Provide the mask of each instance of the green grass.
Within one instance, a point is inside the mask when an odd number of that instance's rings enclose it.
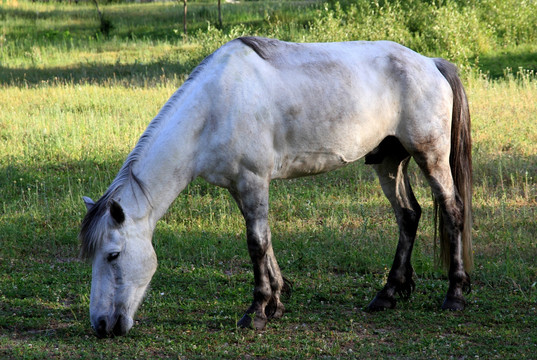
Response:
[[[335,4],[272,2],[248,2],[224,7],[224,29],[216,28],[215,4],[189,3],[190,30],[187,42],[177,31],[182,25],[175,15],[183,9],[176,3],[102,5],[115,27],[107,39],[99,33],[96,13],[89,4],[34,3],[19,1],[17,6],[3,0],[0,10],[0,283],[0,358],[44,359],[55,358],[403,358],[534,358],[537,345],[537,221],[537,80],[531,71],[535,69],[534,3],[526,2],[517,7],[508,1],[438,2],[438,7],[415,0],[392,2],[360,2]],[[271,224],[275,251],[283,272],[294,284],[293,296],[285,301],[287,312],[282,320],[269,323],[265,331],[242,330],[234,326],[250,302],[253,276],[246,245],[243,220],[227,192],[197,180],[181,194],[157,226],[153,242],[160,262],[149,292],[136,317],[137,323],[127,337],[99,340],[91,332],[88,316],[91,266],[78,260],[77,230],[85,211],[81,196],[99,197],[106,189],[147,124],[200,60],[224,41],[248,32],[295,40],[339,40],[349,37],[385,37],[404,42],[429,55],[448,57],[462,65],[473,118],[475,271],[466,311],[457,313],[439,311],[448,284],[445,274],[434,267],[432,199],[429,190],[414,165],[411,169],[414,188],[424,211],[413,256],[417,289],[410,301],[400,301],[396,310],[371,315],[362,311],[386,279],[396,246],[397,226],[372,170],[360,162],[330,174],[273,183],[271,187]],[[475,29],[470,45],[462,41],[463,14]],[[435,26],[452,30],[453,43],[434,35]],[[453,14],[450,24],[432,16],[437,13]],[[456,44],[465,47],[457,55]]]

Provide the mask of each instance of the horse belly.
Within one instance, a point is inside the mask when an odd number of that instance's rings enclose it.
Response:
[[[276,131],[274,143],[274,164],[272,178],[290,178],[317,174],[334,170],[360,159],[377,146],[380,141],[385,137],[386,127],[371,126],[371,122],[365,114],[361,116],[356,115],[337,119],[337,121],[326,121],[326,117],[316,118],[311,114],[307,118],[287,120]]]
[[[352,160],[346,159],[344,155],[336,153],[324,152],[315,152],[307,152],[285,156],[276,160],[274,170],[272,174],[272,178],[292,178],[313,175],[330,171],[337,169],[350,163]]]
[[[321,99],[317,102],[319,106],[309,106],[298,115],[295,111],[293,116],[289,116],[290,111],[284,111],[280,121],[276,121],[274,143],[274,166],[272,178],[288,178],[318,174],[334,170],[360,159],[377,146],[385,137],[394,134],[397,122],[397,112],[383,101],[371,101],[368,106],[364,106],[357,100],[351,96],[342,96],[327,102]]]

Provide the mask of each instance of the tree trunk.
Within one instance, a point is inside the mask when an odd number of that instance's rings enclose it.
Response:
[[[218,0],[218,16],[219,26],[221,30],[222,28],[222,24],[221,7],[221,0]]]
[[[187,0],[183,0],[184,7],[184,11],[183,24],[185,40],[187,37]]]

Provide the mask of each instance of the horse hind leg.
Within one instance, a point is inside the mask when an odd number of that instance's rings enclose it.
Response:
[[[387,282],[382,290],[378,292],[376,296],[367,307],[367,311],[377,311],[396,307],[395,293],[404,298],[408,298],[416,286],[412,278],[414,273],[411,263],[411,255],[421,213],[421,209],[412,191],[407,173],[407,168],[411,157],[396,138],[388,138],[381,143],[372,157],[366,157],[366,163],[372,163],[378,175],[383,192],[389,200],[394,211],[399,228],[399,239],[397,249]]]
[[[285,308],[280,299],[281,293],[285,286],[272,246],[270,229],[268,225],[268,182],[253,176],[247,179],[243,179],[236,189],[230,191],[237,203],[246,221],[248,249],[253,266],[255,283],[253,295],[253,302],[237,325],[244,328],[252,327],[256,329],[263,329],[270,319],[279,318],[283,316]]]
[[[440,212],[441,224],[441,241],[446,243],[445,247],[449,249],[448,259],[449,265],[448,276],[449,274],[449,288],[441,309],[448,310],[463,310],[466,303],[464,299],[463,293],[470,291],[470,278],[464,267],[463,254],[462,232],[465,225],[464,212],[464,205],[458,192],[455,186],[449,161],[448,150],[440,151],[437,149],[429,149],[428,151],[413,155],[416,161],[425,175],[430,185]]]

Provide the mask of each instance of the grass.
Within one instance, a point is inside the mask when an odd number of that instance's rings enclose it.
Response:
[[[180,7],[172,3],[103,5],[115,26],[108,39],[99,35],[96,13],[90,5],[21,2],[0,7],[0,199],[0,357],[29,359],[52,358],[397,358],[533,358],[537,347],[537,241],[537,144],[537,80],[531,71],[534,58],[533,32],[522,19],[517,28],[509,8],[491,0],[465,10],[482,22],[486,8],[490,25],[482,34],[482,47],[463,51],[464,57],[453,56],[466,70],[464,78],[473,118],[475,270],[468,308],[459,314],[439,311],[447,286],[446,276],[434,266],[432,203],[429,190],[414,166],[411,170],[415,191],[424,211],[413,257],[417,288],[410,301],[400,301],[396,310],[371,315],[362,311],[386,279],[396,246],[397,229],[391,210],[371,169],[360,162],[335,172],[309,178],[271,183],[271,223],[275,250],[284,274],[294,282],[294,294],[284,302],[288,311],[282,320],[270,323],[265,331],[240,330],[234,325],[250,302],[253,276],[246,246],[243,220],[227,192],[196,180],[181,194],[157,226],[153,242],[160,262],[152,287],[136,318],[137,324],[127,337],[99,340],[93,336],[88,319],[91,266],[78,260],[77,230],[85,211],[81,196],[98,197],[104,192],[146,125],[204,55],[228,39],[251,32],[298,40],[325,36],[337,39],[352,30],[345,22],[355,19],[367,3],[328,5],[310,3],[262,2],[224,8],[224,29],[214,27],[214,6],[201,3],[189,4],[192,24],[188,42],[175,32],[171,13]],[[430,6],[414,0],[383,5],[374,14],[385,28],[401,10],[431,14]],[[433,55],[451,55],[435,51],[416,16],[399,21],[410,29],[404,40]],[[463,11],[459,2],[446,2],[442,12]],[[501,23],[490,9],[496,3],[506,13]],[[520,19],[532,18],[530,13],[519,7]],[[159,18],[159,27],[148,19]]]

